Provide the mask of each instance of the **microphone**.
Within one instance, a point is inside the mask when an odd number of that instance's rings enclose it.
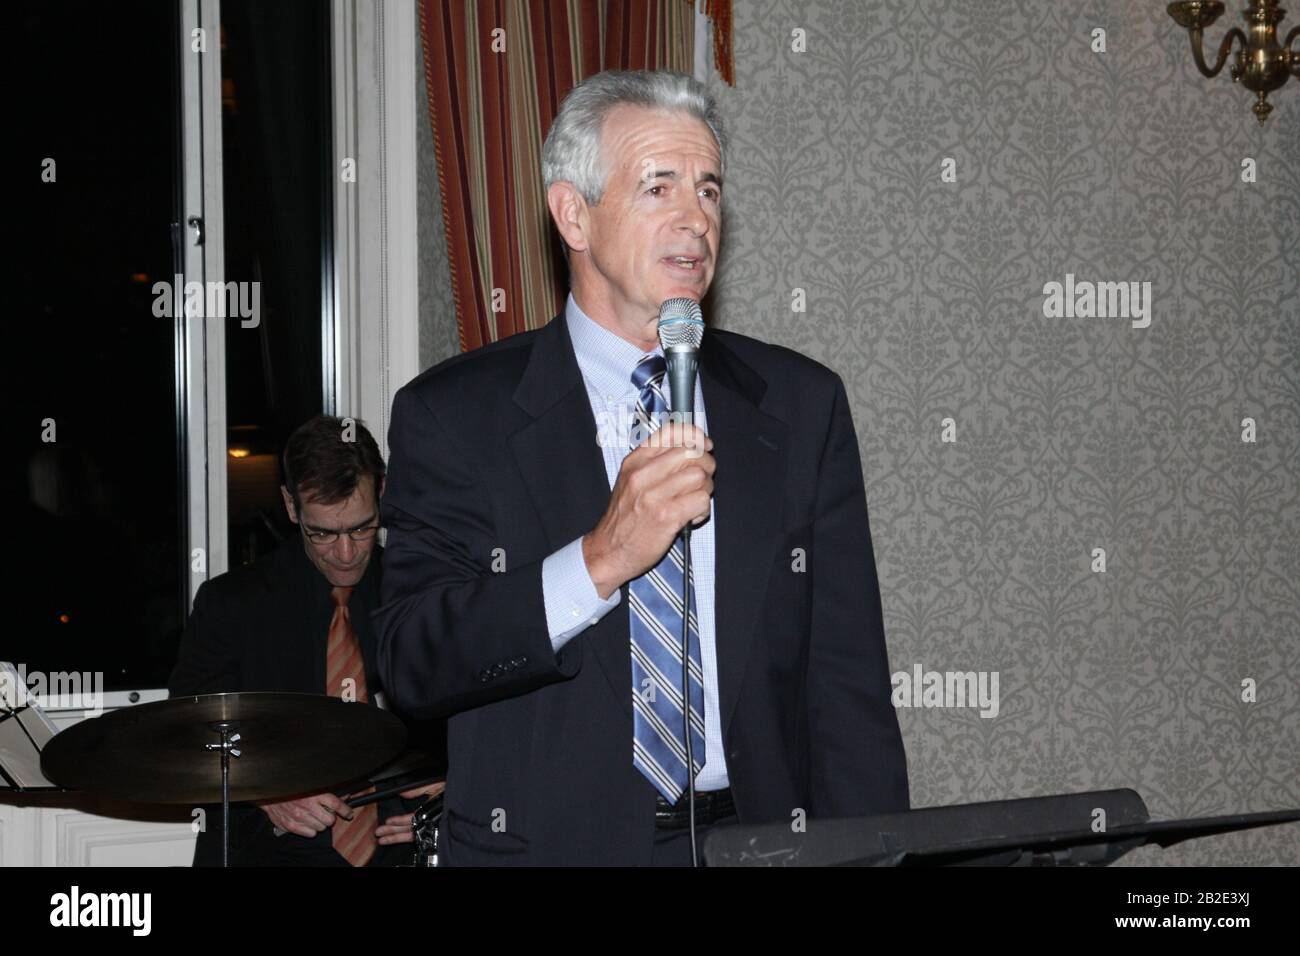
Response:
[[[666,376],[670,385],[670,415],[693,425],[695,381],[698,369],[698,349],[704,333],[704,324],[700,307],[695,300],[682,297],[667,300],[661,304],[658,332],[666,363]],[[692,735],[690,726],[689,633],[691,582],[690,523],[681,532],[683,540],[682,617],[683,622],[680,646],[682,663],[681,687],[682,697],[683,732],[685,745],[688,787],[689,829],[692,866],[698,866],[697,840],[695,814],[695,783]]]
[[[698,351],[705,328],[699,303],[689,298],[672,298],[661,303],[658,332],[667,367],[666,377],[670,385],[671,398],[669,411],[687,423],[693,423],[695,384],[698,367]]]

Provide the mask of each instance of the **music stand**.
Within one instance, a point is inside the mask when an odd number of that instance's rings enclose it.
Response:
[[[11,663],[0,661],[0,790],[21,793],[58,792],[64,789],[54,784],[42,773],[40,765],[42,750],[59,730],[32,699],[21,676]]]
[[[1151,821],[1145,804],[1137,792],[1126,788],[918,809],[869,817],[810,819],[799,833],[786,823],[722,826],[710,833],[705,843],[705,859],[708,866],[945,866],[1106,865],[1142,845],[1167,846],[1206,836],[1300,821],[1300,809],[1177,820]]]

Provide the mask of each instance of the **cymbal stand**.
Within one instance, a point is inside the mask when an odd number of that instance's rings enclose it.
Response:
[[[231,733],[237,726],[235,722],[223,720],[210,723],[210,727],[221,735],[221,742],[204,744],[207,751],[220,751],[222,771],[222,816],[223,826],[222,863],[223,867],[229,867],[230,820],[229,815],[230,801],[229,780],[230,758],[242,756],[237,746],[241,734]]]

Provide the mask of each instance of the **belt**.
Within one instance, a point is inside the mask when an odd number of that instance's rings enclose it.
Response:
[[[697,826],[712,824],[723,818],[736,815],[730,787],[721,790],[705,791],[697,791],[695,795],[695,818]],[[655,827],[661,829],[677,829],[686,828],[690,826],[689,792],[683,794],[676,804],[670,804],[661,796],[657,796]]]

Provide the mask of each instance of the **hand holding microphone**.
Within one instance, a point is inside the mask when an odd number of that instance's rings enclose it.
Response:
[[[603,600],[627,581],[637,577],[657,565],[683,527],[688,523],[699,524],[709,516],[716,462],[709,450],[714,445],[697,426],[668,422],[624,459],[607,509],[595,528],[583,540],[583,554],[598,594]]]
[[[695,425],[671,419],[627,455],[621,466],[608,507],[595,528],[583,540],[583,554],[598,594],[603,600],[623,584],[656,566],[684,526],[700,524],[709,517],[716,461],[711,453],[713,442]],[[660,336],[667,364],[667,380],[671,385],[673,419],[693,414],[697,350],[704,331],[698,304],[688,299],[670,299],[661,306]]]

